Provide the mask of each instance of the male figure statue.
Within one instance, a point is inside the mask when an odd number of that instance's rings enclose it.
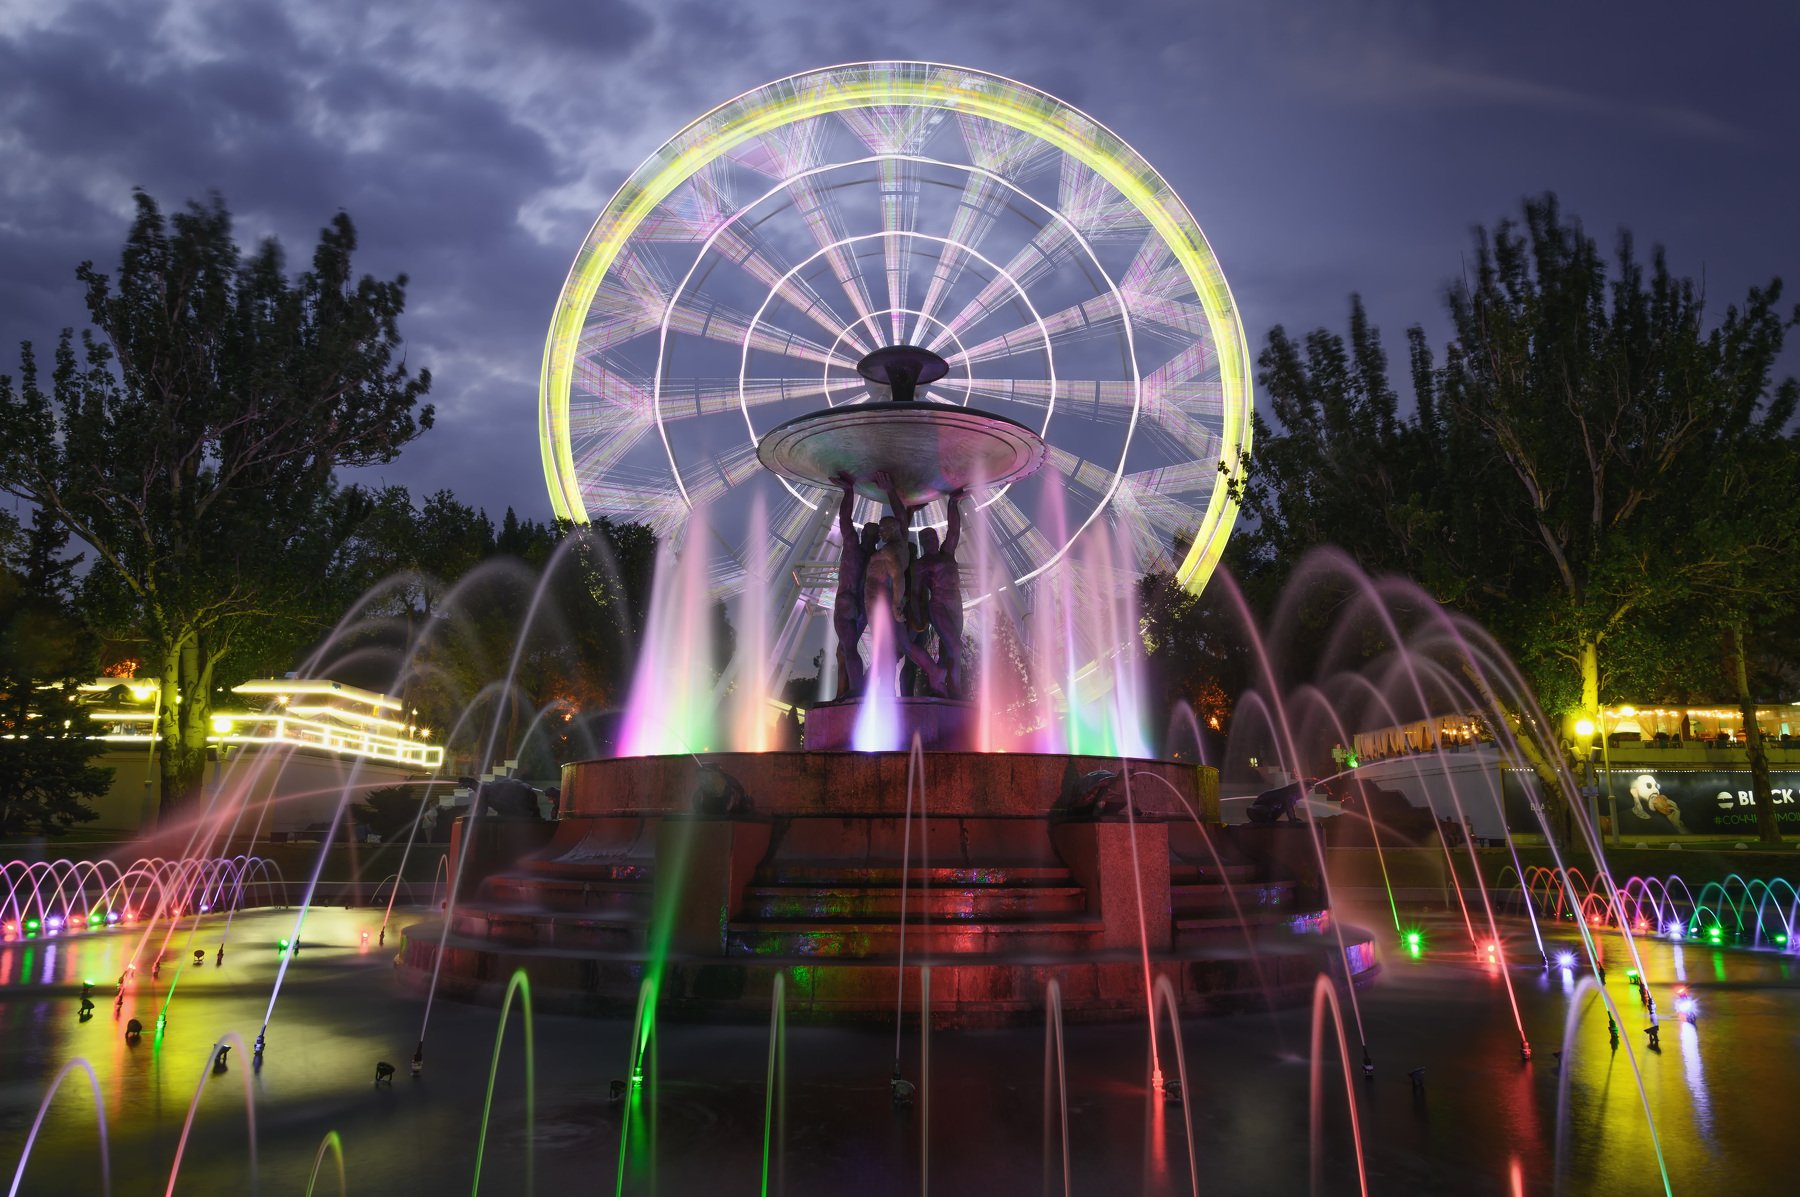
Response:
[[[840,682],[838,698],[855,697],[863,691],[865,674],[859,643],[868,621],[864,601],[865,575],[877,547],[878,529],[875,523],[864,525],[860,537],[853,519],[854,481],[848,473],[840,472],[834,479],[842,491],[839,513],[841,552],[836,594],[833,607],[833,623],[838,642],[837,654]]]
[[[937,634],[939,646],[937,663],[944,682],[937,687],[950,697],[962,697],[964,686],[962,659],[963,606],[961,597],[959,569],[955,557],[960,540],[962,489],[957,489],[947,497],[948,518],[946,534],[940,547],[937,531],[929,527],[920,532],[922,555],[913,565],[914,593],[932,630]]]
[[[905,533],[912,514],[902,500],[890,475],[883,470],[872,479],[888,493],[891,512],[879,521],[881,545],[869,559],[865,580],[864,596],[867,619],[891,637],[888,660],[871,662],[877,677],[892,685],[894,663],[901,654],[924,673],[933,691],[942,692],[943,672],[924,649],[914,642],[907,619],[911,601],[909,586],[912,547]]]

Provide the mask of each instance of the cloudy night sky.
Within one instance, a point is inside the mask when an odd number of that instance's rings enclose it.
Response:
[[[576,249],[611,192],[662,141],[711,106],[773,78],[832,63],[875,58],[931,58],[1012,76],[1083,108],[1134,144],[1185,199],[1219,254],[1255,348],[1273,325],[1343,327],[1349,292],[1361,291],[1398,361],[1407,324],[1443,330],[1441,292],[1462,265],[1473,227],[1516,212],[1522,197],[1551,189],[1606,242],[1621,225],[1666,248],[1675,271],[1703,279],[1714,313],[1775,274],[1800,282],[1800,163],[1793,126],[1800,109],[1800,8],[1785,3],[1554,2],[1477,5],[1420,0],[1028,0],[924,0],[906,5],[529,0],[340,2],[336,0],[0,0],[0,372],[13,372],[19,340],[47,342],[84,316],[72,269],[85,258],[114,269],[137,185],[169,207],[216,189],[237,217],[240,243],[274,233],[302,260],[326,219],[343,208],[359,225],[362,269],[412,278],[404,330],[412,363],[432,369],[439,426],[371,477],[543,519],[550,514],[535,444],[536,383],[550,311]]]

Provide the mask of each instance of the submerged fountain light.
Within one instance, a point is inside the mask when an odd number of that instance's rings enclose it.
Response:
[[[1667,933],[1670,938],[1680,940],[1683,936],[1683,924],[1678,920],[1673,920],[1668,924]]]
[[[1418,959],[1422,956],[1423,948],[1423,932],[1417,929],[1411,929],[1406,932],[1403,938],[1406,949],[1413,959]]]
[[[1576,963],[1576,955],[1571,951],[1564,950],[1558,953],[1556,959],[1557,964],[1560,968],[1567,969],[1573,969]]]

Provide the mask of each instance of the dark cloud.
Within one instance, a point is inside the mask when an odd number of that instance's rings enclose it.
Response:
[[[536,445],[536,381],[551,307],[582,237],[611,190],[662,141],[714,104],[775,77],[858,58],[930,57],[1006,74],[1080,105],[1137,147],[1186,199],[1223,261],[1254,343],[1274,324],[1343,326],[1347,293],[1360,290],[1394,341],[1407,323],[1441,321],[1441,289],[1460,267],[1472,227],[1516,211],[1520,197],[1552,188],[1603,237],[1622,224],[1667,247],[1677,270],[1704,277],[1720,307],[1769,274],[1800,272],[1800,230],[1788,213],[1799,179],[1787,125],[1800,100],[1791,54],[1800,41],[1800,9],[1767,4],[1707,15],[1664,0],[1619,9],[1536,0],[1481,7],[1439,0],[1148,0],[846,5],[833,0],[719,2],[324,0],[89,0],[6,9],[0,17],[0,347],[80,321],[74,264],[115,259],[136,184],[171,206],[216,188],[228,199],[244,240],[274,233],[300,258],[333,211],[348,210],[359,226],[365,270],[411,277],[405,328],[412,362],[434,369],[440,427],[374,476],[425,491],[448,487],[486,508],[547,515]]]
[[[653,23],[643,10],[621,0],[510,0],[495,7],[501,14],[516,14],[519,28],[561,49],[590,54],[598,60],[605,61],[624,57],[643,42],[653,30]]]

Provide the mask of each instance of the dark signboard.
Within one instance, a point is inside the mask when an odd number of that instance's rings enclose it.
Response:
[[[1610,773],[1611,791],[1616,801],[1621,838],[1667,835],[1716,835],[1755,836],[1757,815],[1749,771],[1616,768]],[[1514,831],[1535,832],[1541,830],[1527,803],[1527,790],[1535,790],[1537,779],[1528,774],[1508,770],[1503,779],[1509,823]],[[1800,771],[1771,773],[1772,797],[1783,834],[1800,834]],[[1583,798],[1589,810],[1608,813],[1608,773],[1596,770],[1597,797]]]

